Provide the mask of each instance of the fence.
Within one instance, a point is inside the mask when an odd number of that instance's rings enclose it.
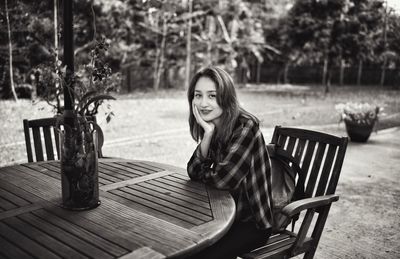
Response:
[[[287,76],[288,82],[294,84],[321,84],[323,75],[323,67],[311,66],[290,66],[288,69]],[[284,66],[277,64],[263,63],[259,70],[260,75],[257,75],[257,67],[250,67],[251,74],[249,82],[253,83],[282,83],[284,76]],[[364,67],[362,70],[360,85],[380,85],[382,72],[381,68],[377,67]],[[384,85],[387,86],[400,87],[400,69],[385,69],[385,76]],[[343,85],[357,85],[358,67],[345,67],[343,71]],[[340,85],[340,67],[334,67],[330,69],[331,78],[331,84]]]

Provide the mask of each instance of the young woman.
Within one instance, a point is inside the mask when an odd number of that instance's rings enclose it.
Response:
[[[188,98],[190,109],[189,122],[191,134],[194,140],[200,143],[197,147],[187,165],[188,175],[192,180],[201,181],[215,188],[229,190],[236,202],[236,216],[234,224],[225,236],[215,244],[196,255],[195,258],[234,258],[238,255],[251,250],[267,240],[271,233],[272,224],[270,163],[263,136],[259,128],[259,122],[255,117],[241,108],[238,102],[233,81],[227,72],[217,67],[208,67],[196,73],[191,82],[188,91]]]

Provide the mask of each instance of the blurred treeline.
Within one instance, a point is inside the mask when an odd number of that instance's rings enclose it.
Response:
[[[140,88],[184,88],[193,72],[204,65],[217,64],[226,68],[235,78],[238,83],[265,81],[283,83],[296,81],[294,73],[300,68],[313,68],[312,80],[326,86],[327,91],[331,82],[342,84],[347,82],[346,71],[351,71],[354,84],[362,84],[369,73],[364,72],[371,68],[379,73],[378,84],[387,85],[399,80],[400,52],[400,17],[382,0],[191,0],[74,0],[74,29],[75,63],[77,67],[88,62],[89,51],[100,38],[105,38],[110,45],[106,59],[113,72],[122,72],[123,78],[122,90],[128,91]],[[5,0],[0,3],[0,98],[11,97],[11,80],[17,90],[33,85],[49,87],[41,75],[42,70],[54,67],[56,52],[59,59],[63,60],[63,35],[62,30],[63,0]],[[12,68],[13,80],[9,79]]]

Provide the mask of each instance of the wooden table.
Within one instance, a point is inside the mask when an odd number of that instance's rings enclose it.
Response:
[[[87,211],[71,211],[60,208],[61,196],[60,161],[38,162],[0,168],[0,258],[89,258],[146,258],[185,257],[215,242],[228,230],[234,219],[235,207],[233,199],[228,192],[211,189],[200,183],[189,180],[184,169],[152,162],[111,159],[99,159],[99,183],[101,206]]]

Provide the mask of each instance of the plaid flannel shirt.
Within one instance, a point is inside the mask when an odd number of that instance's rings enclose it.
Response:
[[[236,220],[244,221],[253,220],[259,229],[266,229],[272,227],[271,192],[271,187],[270,162],[264,139],[258,125],[251,119],[240,117],[237,122],[231,138],[226,148],[218,148],[215,143],[210,145],[208,156],[206,158],[201,155],[200,145],[197,147],[187,165],[188,176],[193,180],[199,180],[216,188],[221,189],[229,190],[236,202]]]

